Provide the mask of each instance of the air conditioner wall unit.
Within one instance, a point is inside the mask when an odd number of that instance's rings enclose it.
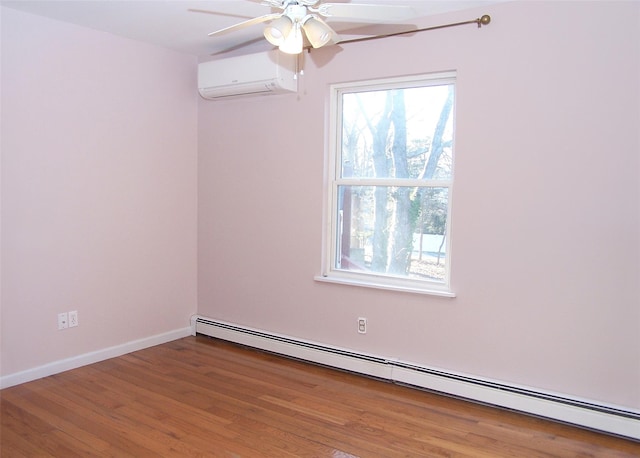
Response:
[[[297,56],[283,53],[278,50],[222,59],[200,63],[198,69],[198,87],[200,95],[204,98],[214,100],[233,97],[297,92],[296,63]]]

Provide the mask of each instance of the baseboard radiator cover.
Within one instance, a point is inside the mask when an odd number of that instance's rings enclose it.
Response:
[[[200,316],[193,316],[192,321],[192,334],[200,334],[299,359],[411,386],[534,415],[635,440],[640,440],[640,411],[595,402],[503,383],[492,380],[454,373],[388,358],[353,351],[237,325]]]

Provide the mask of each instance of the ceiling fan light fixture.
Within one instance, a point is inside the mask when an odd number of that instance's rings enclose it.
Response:
[[[289,54],[298,54],[302,53],[303,49],[303,39],[300,24],[296,22],[293,27],[293,28],[284,41],[279,47],[280,51]]]
[[[304,23],[303,26],[306,36],[313,48],[319,48],[331,41],[333,34],[333,30],[322,20],[314,16],[310,16]]]
[[[275,46],[281,46],[291,34],[293,23],[289,16],[283,15],[266,26],[264,30],[264,35],[267,40],[268,41]]]

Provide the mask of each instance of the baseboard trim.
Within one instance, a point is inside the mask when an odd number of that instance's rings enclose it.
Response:
[[[0,389],[6,388],[38,379],[73,369],[133,352],[179,339],[191,335],[191,327],[186,327],[129,342],[57,361],[23,371],[0,377]]]
[[[366,354],[237,325],[195,315],[192,319],[192,332],[308,361],[438,392],[486,404],[497,406],[640,441],[640,411],[554,393],[504,383],[499,381],[459,374],[374,355]]]

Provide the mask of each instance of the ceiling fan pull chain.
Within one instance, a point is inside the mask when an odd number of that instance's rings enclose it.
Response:
[[[304,53],[301,53],[296,55],[295,60],[295,68],[294,77],[293,75],[294,80],[298,80],[300,75],[300,77],[304,76],[304,70],[303,65],[300,60],[304,58]]]

